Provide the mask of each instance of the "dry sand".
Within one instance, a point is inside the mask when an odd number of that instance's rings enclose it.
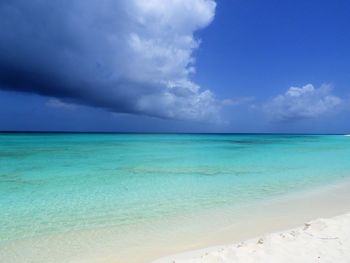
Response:
[[[152,263],[223,263],[242,262],[246,263],[255,262],[286,262],[290,263],[313,262],[335,262],[339,263],[346,262],[350,262],[350,213],[343,215],[328,219],[318,219],[305,224],[306,225],[290,230],[270,234],[238,243],[230,245],[214,247],[172,256],[160,259]]]

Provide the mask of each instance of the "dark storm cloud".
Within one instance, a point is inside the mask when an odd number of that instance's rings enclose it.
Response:
[[[34,93],[50,97],[54,97],[66,102],[104,108],[112,112],[135,113],[165,118],[194,119],[199,120],[217,117],[218,106],[210,91],[201,91],[199,87],[188,78],[194,70],[192,52],[199,45],[192,35],[195,31],[208,25],[212,20],[215,10],[215,4],[212,0],[176,1],[143,1],[139,0],[125,1],[104,0],[100,1],[87,0],[55,1],[34,0],[30,1],[13,0],[0,2],[0,85],[2,89]]]

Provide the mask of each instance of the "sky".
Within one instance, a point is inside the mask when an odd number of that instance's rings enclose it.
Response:
[[[174,132],[293,133],[350,133],[350,15],[350,2],[345,0],[324,1],[308,0],[216,0],[77,0],[47,1],[5,0],[0,2],[0,131],[95,131],[118,132]]]

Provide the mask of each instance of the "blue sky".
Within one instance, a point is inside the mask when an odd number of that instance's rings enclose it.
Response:
[[[173,132],[279,132],[344,133],[350,132],[350,15],[350,3],[346,1],[309,1],[195,0],[111,1],[78,0],[57,2],[12,0],[3,2],[0,6],[0,130],[25,130]]]

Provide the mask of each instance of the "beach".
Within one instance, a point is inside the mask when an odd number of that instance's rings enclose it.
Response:
[[[350,256],[349,248],[350,244],[350,204],[349,181],[343,183],[296,196],[291,196],[283,200],[277,200],[273,203],[266,204],[256,208],[255,212],[235,227],[227,228],[221,232],[221,241],[219,237],[210,247],[191,250],[185,252],[163,257],[150,262],[155,263],[181,263],[254,262],[296,262],[349,262]],[[218,229],[220,221],[218,221]]]
[[[162,220],[155,222],[147,232],[140,225],[137,234],[136,229],[129,229],[128,234],[122,239],[116,229],[111,227],[92,231],[79,231],[23,240],[7,244],[0,244],[0,255],[5,262],[12,263],[22,262],[103,263],[122,263],[126,261],[133,263],[151,263],[196,262],[237,262],[273,262],[274,257],[280,256],[280,251],[284,255],[299,253],[299,247],[314,239],[308,239],[307,232],[320,238],[325,233],[330,237],[337,237],[346,245],[338,231],[349,234],[349,221],[350,197],[348,180],[333,185],[268,201],[259,203],[229,212],[225,210],[216,210],[212,212],[196,215],[190,218],[177,217],[164,223]],[[334,257],[334,261],[315,261],[318,262],[348,262],[337,260],[337,253],[344,247],[332,243],[332,253],[329,257]],[[321,232],[320,222],[331,222],[328,232]],[[257,257],[267,254],[264,249],[268,249],[270,258],[266,261]],[[310,220],[312,227],[305,233],[301,231]],[[312,255],[317,252],[318,242],[314,247],[311,242]],[[334,239],[321,239],[326,245]],[[239,256],[232,258],[232,247]],[[292,231],[299,233],[296,237],[303,237],[294,239]],[[278,239],[280,234],[286,235],[287,239]],[[252,256],[252,251],[257,251],[258,256]],[[330,218],[319,220],[313,221],[317,218]],[[291,242],[295,242],[293,246],[289,247]],[[345,217],[336,215],[347,214]],[[307,257],[303,262],[309,262]]]
[[[267,235],[230,245],[215,247],[161,259],[152,263],[222,263],[235,262],[239,263],[276,262],[288,262],[292,263],[305,262],[350,262],[350,213],[331,218],[314,220],[306,223],[300,227]]]

